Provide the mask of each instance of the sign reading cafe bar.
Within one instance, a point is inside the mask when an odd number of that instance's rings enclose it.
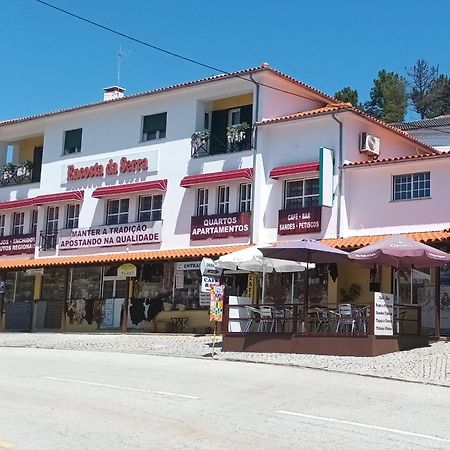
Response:
[[[124,246],[142,244],[149,244],[161,242],[161,221],[155,222],[144,222],[103,226],[92,228],[65,230],[61,231],[59,239],[59,250],[73,250],[82,248],[95,247]]]
[[[206,216],[195,216],[191,218],[191,232],[190,234],[191,240],[214,239],[221,238],[250,236],[250,224],[251,212],[240,212],[242,213],[221,214]]]
[[[310,208],[291,209],[283,210],[279,210],[278,229],[278,235],[284,235],[320,232],[321,230],[321,207],[312,207]]]

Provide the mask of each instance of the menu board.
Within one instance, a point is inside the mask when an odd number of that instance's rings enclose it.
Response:
[[[385,293],[375,292],[374,295],[374,335],[393,335],[393,311],[394,295]]]

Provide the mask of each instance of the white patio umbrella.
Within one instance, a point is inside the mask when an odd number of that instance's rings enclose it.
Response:
[[[262,300],[264,300],[265,292],[265,274],[274,272],[287,272],[291,273],[304,271],[306,268],[306,263],[294,261],[275,259],[264,257],[262,253],[257,247],[253,246],[248,248],[224,255],[220,257],[216,260],[216,264],[219,268],[231,270],[237,270],[237,269],[256,272],[262,272],[263,277],[262,290]]]

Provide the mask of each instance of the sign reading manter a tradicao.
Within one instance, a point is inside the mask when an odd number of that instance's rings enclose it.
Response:
[[[157,243],[161,242],[161,221],[155,222],[145,222],[104,226],[92,228],[81,228],[62,231],[59,240],[59,250],[73,250],[82,248],[95,247],[123,246],[145,244]]]

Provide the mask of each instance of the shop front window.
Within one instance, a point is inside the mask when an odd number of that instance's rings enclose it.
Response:
[[[66,275],[68,269],[62,268],[45,268],[42,280],[42,299],[45,300],[64,301],[66,296]]]
[[[20,272],[7,272],[5,279],[5,298],[4,296],[6,302],[17,302],[32,301],[34,297],[34,290],[35,276],[29,276],[24,272],[18,271]]]
[[[71,272],[70,295],[70,299],[96,299],[100,298],[101,284],[101,267],[82,267],[80,268],[73,268]]]

